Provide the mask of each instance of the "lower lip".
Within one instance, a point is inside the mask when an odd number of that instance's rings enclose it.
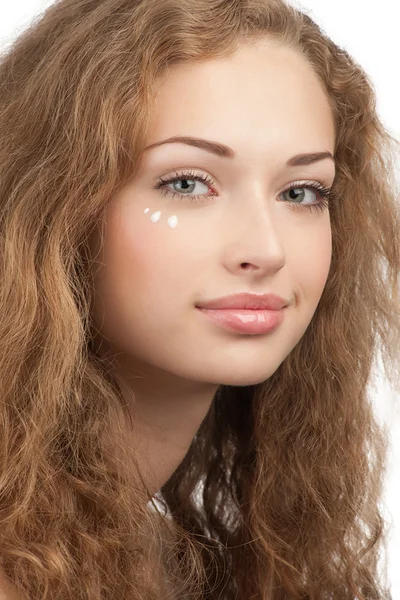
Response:
[[[208,309],[197,307],[204,315],[213,321],[218,325],[236,332],[247,334],[263,334],[271,332],[279,326],[284,321],[284,310],[260,310],[238,309]]]

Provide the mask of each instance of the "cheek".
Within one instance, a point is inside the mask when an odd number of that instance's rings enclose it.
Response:
[[[185,281],[188,286],[188,277],[193,270],[193,260],[195,252],[193,244],[193,235],[179,223],[176,228],[169,228],[167,221],[174,211],[162,211],[159,222],[152,223],[148,214],[137,215],[137,211],[120,209],[109,215],[107,235],[103,249],[104,256],[103,260],[107,267],[107,287],[118,292],[120,301],[126,302],[127,295],[135,304],[145,302],[149,305],[161,299],[167,300],[171,290],[176,301],[177,292]]]
[[[174,271],[187,262],[186,258],[193,244],[193,238],[178,224],[176,229],[170,228],[166,222],[169,214],[161,215],[160,221],[155,223],[150,222],[147,214],[140,217],[135,216],[135,220],[131,221],[133,225],[129,227],[129,220],[126,220],[124,225],[119,228],[118,234],[114,236],[115,254],[119,256],[119,262],[129,265],[141,274],[156,272]]]
[[[301,251],[298,255],[297,264],[298,275],[305,294],[309,299],[318,302],[321,296],[327,280],[330,268],[332,255],[332,244],[330,224],[309,236],[305,244],[303,238],[303,246]]]

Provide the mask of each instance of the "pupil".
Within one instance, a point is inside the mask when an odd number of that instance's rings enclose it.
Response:
[[[296,194],[300,188],[292,188],[290,191],[291,196],[293,199],[297,199],[298,195],[299,195],[302,193]]]

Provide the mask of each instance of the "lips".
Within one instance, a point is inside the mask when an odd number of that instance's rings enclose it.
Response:
[[[211,309],[237,309],[260,310],[280,310],[289,304],[287,301],[281,297],[275,294],[262,294],[240,293],[232,295],[218,298],[198,304],[198,308]]]

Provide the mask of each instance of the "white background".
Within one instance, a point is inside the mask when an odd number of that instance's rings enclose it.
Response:
[[[362,0],[289,0],[296,6],[309,14],[339,46],[345,48],[370,76],[376,90],[378,111],[381,119],[388,130],[400,140],[400,120],[399,83],[400,75],[399,64],[400,60],[399,39],[399,23],[400,3],[396,0],[380,0],[379,3]],[[392,409],[395,400],[398,405],[400,398],[393,395],[387,381],[382,377],[375,395],[376,412],[381,422],[390,424],[392,441],[382,509],[389,524],[390,535],[388,544],[389,576],[393,600],[400,600],[400,507],[398,502],[400,495],[400,415]],[[0,0],[0,50],[5,48],[32,19],[53,2],[49,0],[17,0],[11,3],[5,0]]]

